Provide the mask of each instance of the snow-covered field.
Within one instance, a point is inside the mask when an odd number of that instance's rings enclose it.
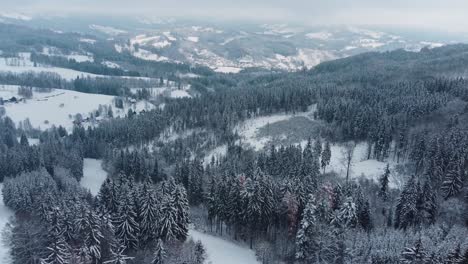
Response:
[[[3,195],[0,201],[0,238],[2,234],[2,232],[8,222],[9,218],[13,216],[14,215],[13,211],[6,207],[3,201]],[[4,246],[3,241],[0,241],[0,263],[5,264],[9,263],[12,261],[11,260],[9,252],[9,248],[5,245]],[[0,183],[0,194],[3,187],[3,183]]]
[[[262,150],[272,139],[268,137],[258,138],[257,134],[260,128],[264,127],[270,124],[291,119],[291,118],[301,116],[310,118],[313,114],[315,110],[315,106],[311,106],[308,112],[304,112],[295,114],[278,114],[267,116],[263,116],[246,120],[236,127],[235,129],[242,138],[241,143],[246,144],[252,147],[256,150]]]
[[[114,96],[82,93],[68,90],[55,89],[48,93],[33,92],[33,98],[26,100],[26,102],[12,103],[8,103],[4,106],[6,111],[6,115],[8,116],[16,123],[23,121],[28,118],[34,128],[38,128],[45,129],[49,128],[53,125],[57,126],[61,125],[70,131],[73,127],[74,115],[81,114],[83,118],[88,117],[90,113],[98,109],[100,105],[106,106],[113,105]],[[149,110],[155,107],[152,104],[141,101],[135,105],[129,106],[122,110],[113,107],[114,117],[123,116],[127,113],[129,107],[138,112],[142,110]],[[0,98],[8,99],[14,96],[18,98],[17,91],[19,86],[0,85]]]
[[[391,172],[394,172],[395,162],[391,161],[385,162],[378,161],[374,159],[367,159],[367,143],[358,143],[355,148],[351,165],[350,174],[350,178],[355,178],[364,177],[368,179],[371,179],[377,182],[379,177],[383,174],[388,162]],[[330,163],[326,170],[335,172],[339,175],[345,177],[346,173],[346,168],[344,150],[344,146],[336,144],[331,146],[331,154],[332,152]],[[398,188],[402,186],[403,182],[395,173],[391,173],[389,185],[393,188]]]
[[[85,158],[83,166],[83,177],[80,182],[83,187],[89,189],[92,195],[96,196],[98,193],[102,184],[107,178],[107,172],[103,170],[102,165],[102,160],[91,159]]]
[[[241,137],[241,144],[251,147],[255,150],[259,151],[265,148],[268,144],[272,142],[273,138],[259,135],[259,130],[275,123],[289,120],[294,117],[301,116],[311,118],[316,107],[311,106],[308,112],[303,113],[299,113],[295,115],[289,114],[278,114],[254,118],[247,120],[238,126],[235,129]],[[394,173],[396,164],[392,161],[383,162],[372,159],[367,159],[367,144],[363,143],[358,143],[354,151],[351,169],[350,170],[350,178],[356,178],[363,177],[377,181],[383,173],[388,162],[390,169],[393,172],[390,178],[390,186],[394,188],[402,187],[402,179]],[[339,175],[345,177],[346,173],[346,166],[344,160],[344,146],[339,144],[335,144],[331,146],[331,159],[330,164],[325,171],[334,171]],[[219,157],[226,154],[226,146],[221,146],[208,153],[205,157],[205,164],[209,163],[212,156]],[[306,141],[298,142],[305,148]]]
[[[29,53],[19,53],[17,58],[0,58],[0,72],[9,72],[18,74],[30,72],[37,73],[47,72],[52,73],[58,74],[62,78],[68,80],[73,80],[79,77],[89,77],[94,78],[98,77],[105,78],[110,76],[94,74],[70,69],[51,66],[43,65],[38,65],[34,66],[34,63],[30,60],[31,54]],[[72,59],[83,61],[94,59],[88,55],[68,55],[67,58]],[[139,77],[125,76],[117,77],[113,76],[116,78],[137,79],[150,79],[146,77]]]
[[[210,264],[259,264],[260,262],[256,260],[255,253],[251,250],[246,247],[234,243],[229,241],[224,240],[221,238],[207,234],[191,229],[189,232],[189,237],[196,241],[200,240],[205,247],[207,251],[208,259],[205,263]]]

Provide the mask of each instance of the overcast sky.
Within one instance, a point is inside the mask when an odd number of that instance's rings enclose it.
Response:
[[[0,0],[0,13],[3,10],[32,13],[64,13],[126,14],[131,15],[140,14],[148,16],[166,16],[229,19],[258,20],[296,22],[310,24],[385,25],[407,26],[443,30],[454,32],[468,32],[468,0],[312,0],[28,0]]]

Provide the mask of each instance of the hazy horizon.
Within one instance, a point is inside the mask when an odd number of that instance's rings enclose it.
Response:
[[[257,22],[270,21],[308,25],[359,25],[409,27],[451,32],[468,32],[468,20],[464,19],[466,10],[468,10],[468,2],[460,0],[439,1],[435,0],[415,0],[408,3],[402,0],[389,1],[377,0],[342,0],[317,1],[295,0],[288,1],[270,0],[259,0],[255,1],[239,0],[234,3],[223,0],[216,1],[210,0],[193,1],[187,0],[182,0],[175,3],[169,3],[159,0],[135,0],[130,2],[125,0],[101,0],[98,4],[91,0],[20,0],[13,2],[4,0],[0,0],[1,12],[18,12],[33,15],[95,15],[108,14],[122,16],[168,17],[198,19],[227,20],[237,20]]]

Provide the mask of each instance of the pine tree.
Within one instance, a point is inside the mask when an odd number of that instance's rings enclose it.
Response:
[[[173,240],[176,236],[175,231],[177,224],[177,213],[173,205],[173,197],[169,195],[164,195],[161,204],[161,208],[158,226],[158,236],[165,241]]]
[[[63,229],[61,223],[61,215],[59,211],[60,209],[56,207],[52,209],[51,215],[51,219],[50,228],[48,231],[49,237],[49,242],[46,250],[47,258],[43,259],[43,263],[50,264],[67,264],[71,256],[70,247],[66,241],[63,235]]]
[[[148,179],[143,186],[139,203],[141,204],[141,218],[140,231],[144,244],[147,244],[153,240],[154,240],[157,234],[157,225],[159,212],[158,211],[158,204],[152,190],[152,189]]]
[[[330,164],[331,158],[331,150],[330,143],[327,141],[323,150],[321,158],[321,166],[323,170],[324,174],[326,167]]]
[[[462,182],[464,172],[463,171],[462,167],[457,160],[453,160],[449,167],[449,168],[448,172],[447,172],[442,184],[442,190],[444,194],[445,198],[449,198],[449,197],[457,195],[461,190],[463,186],[463,180]]]
[[[318,137],[315,142],[314,145],[314,155],[316,155],[319,159],[322,153],[322,142],[320,138],[321,137]]]
[[[165,254],[165,250],[163,246],[163,243],[161,239],[158,239],[155,249],[152,262],[150,263],[153,264],[163,264],[164,262]]]
[[[116,245],[111,249],[111,256],[109,260],[102,262],[105,264],[126,264],[128,260],[132,260],[133,258],[134,257],[130,257],[124,254],[125,250],[125,248],[124,246]]]
[[[296,236],[296,253],[295,255],[296,259],[305,263],[309,263],[313,255],[318,248],[315,238],[318,232],[317,228],[317,224],[318,220],[316,214],[317,209],[315,200],[313,196],[310,196],[306,206],[303,213],[303,217],[300,223],[300,226]]]
[[[420,199],[420,194],[421,192],[419,183],[414,176],[406,183],[402,192],[399,197],[395,212],[395,226],[397,227],[406,229],[408,227],[418,225],[421,221],[419,212],[418,203]]]
[[[195,244],[194,254],[195,256],[194,264],[202,264],[205,262],[206,258],[206,251],[201,241],[197,241]]]
[[[357,207],[351,197],[348,197],[347,199],[341,208],[338,214],[338,215],[341,225],[349,227],[356,227],[356,226],[358,222]]]
[[[100,221],[98,215],[93,211],[88,209],[84,209],[81,213],[80,217],[76,221],[76,226],[77,232],[83,236],[82,239],[89,255],[92,259],[93,263],[95,263],[101,260],[101,242],[104,237],[101,231]]]
[[[21,134],[20,143],[21,146],[25,146],[25,147],[29,146],[29,142],[25,134],[23,134],[25,133]]]
[[[188,226],[190,222],[189,215],[189,205],[185,188],[179,185],[175,189],[172,206],[175,210],[175,214],[176,224],[174,231],[174,236],[180,241],[185,241],[188,235]]]
[[[126,197],[118,213],[116,214],[114,222],[115,222],[116,236],[127,249],[136,249],[138,245],[139,228],[138,224],[135,219],[137,217],[129,197]]]
[[[384,174],[380,177],[379,181],[380,185],[379,195],[384,201],[387,200],[388,196],[388,188],[390,173],[389,164],[387,164]]]
[[[455,264],[462,263],[464,262],[460,244],[458,244],[456,248],[448,254],[447,258],[445,263]]]
[[[421,242],[419,239],[414,246],[405,248],[401,256],[400,262],[406,264],[423,264],[427,263],[426,261],[427,255],[426,253],[422,247]]]

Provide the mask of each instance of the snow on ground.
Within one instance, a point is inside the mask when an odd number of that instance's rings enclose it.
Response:
[[[315,106],[311,106],[309,111],[295,114],[278,114],[267,116],[263,116],[250,119],[243,122],[234,129],[242,138],[241,142],[245,144],[249,145],[258,151],[263,149],[272,138],[267,137],[259,138],[257,136],[258,130],[263,127],[277,122],[289,120],[290,118],[299,116],[308,117],[312,116],[316,108]]]
[[[368,147],[366,143],[358,143],[354,151],[353,156],[352,164],[350,172],[350,178],[358,178],[362,176],[368,179],[372,179],[377,182],[379,178],[383,173],[387,164],[386,162],[383,162],[372,159],[367,159],[367,147]],[[331,146],[331,154],[332,152],[330,163],[326,170],[329,171],[331,170],[344,177],[345,177],[346,173],[346,167],[345,156],[344,151],[345,149],[343,145],[335,144]],[[395,187],[399,185],[399,184],[393,176],[390,180],[391,187]],[[392,161],[389,166],[393,167],[395,165]]]
[[[171,90],[170,95],[171,98],[178,98],[191,97],[191,95],[185,90]]]
[[[23,121],[28,118],[34,128],[38,128],[45,129],[49,128],[53,125],[58,126],[60,125],[70,131],[73,127],[73,122],[75,114],[81,114],[83,118],[88,117],[90,112],[97,110],[100,105],[113,105],[114,96],[82,93],[68,90],[55,89],[50,92],[44,93],[37,92],[33,90],[33,98],[26,100],[26,102],[8,103],[4,105],[7,115],[16,123]],[[129,107],[138,112],[142,110],[150,110],[155,106],[144,101],[140,101],[132,105],[126,105],[126,109],[120,110],[113,107],[114,116],[124,116],[127,112]],[[0,98],[8,99],[14,96],[18,97],[17,92],[18,86],[0,85]]]
[[[95,44],[96,42],[96,40],[94,39],[84,38],[82,38],[78,41],[85,43],[91,44]]]
[[[11,210],[6,206],[5,205],[3,201],[3,195],[0,201],[0,237],[3,233],[2,232],[8,222],[10,217],[14,216],[14,212]],[[3,242],[1,238],[0,240],[0,263],[4,264],[11,263],[11,258],[9,252],[9,247],[3,244]],[[3,183],[0,183],[0,194],[3,187]]]
[[[309,33],[305,35],[305,36],[310,39],[327,40],[333,36],[333,34],[329,32],[323,31],[319,32]]]
[[[107,179],[107,172],[103,170],[102,166],[102,162],[101,160],[85,158],[83,166],[83,177],[80,182],[83,187],[90,190],[91,194],[95,196],[97,195],[103,182]]]
[[[123,30],[107,26],[98,25],[92,24],[94,25],[90,25],[89,28],[112,36],[116,36],[121,34],[128,33],[124,30]]]
[[[100,75],[84,72],[73,70],[72,69],[56,67],[44,65],[37,65],[34,68],[34,63],[30,59],[30,53],[19,53],[17,58],[0,58],[0,72],[9,72],[18,74],[23,73],[30,72],[37,73],[46,72],[55,73],[61,76],[61,78],[69,80],[73,80],[80,76],[95,78],[97,77],[104,78],[112,77],[116,78],[137,79],[141,79],[146,80],[150,78],[144,77],[138,77],[124,76],[118,77],[114,76]],[[88,55],[74,55],[70,55],[69,59],[70,58],[81,60],[92,60]]]
[[[132,55],[136,57],[144,60],[155,61],[168,61],[169,59],[167,57],[161,56],[157,54],[151,52],[147,50],[140,48],[136,51],[132,52]]]
[[[171,33],[172,32],[163,32],[163,33],[166,37],[168,39],[171,41],[175,41],[178,39],[174,37]]]
[[[7,12],[5,13],[1,13],[0,16],[5,18],[19,20],[28,21],[32,20],[32,17],[19,13],[11,12]]]
[[[121,66],[116,63],[109,61],[102,61],[101,64],[107,67],[112,68],[121,68],[119,67]]]
[[[237,73],[241,71],[243,69],[236,67],[231,67],[226,66],[222,67],[218,67],[214,69],[215,72],[226,73]]]
[[[234,242],[227,241],[215,236],[207,234],[191,229],[189,232],[189,237],[196,241],[200,240],[205,247],[208,257],[207,261],[204,263],[211,264],[260,264],[260,262],[256,259],[255,252],[242,245],[235,244]]]
[[[441,47],[445,45],[444,43],[439,43],[433,42],[424,41],[420,42],[420,44],[426,47],[433,48]]]
[[[311,117],[316,108],[312,106],[307,113],[299,113],[295,115],[289,114],[279,114],[261,117],[253,118],[245,121],[235,128],[241,138],[240,143],[251,147],[257,151],[264,149],[273,139],[267,136],[259,137],[258,132],[261,128],[278,122],[285,121],[298,116]],[[396,162],[388,161],[383,162],[372,159],[367,159],[367,149],[368,147],[366,143],[358,143],[355,148],[350,173],[350,178],[359,178],[362,176],[368,179],[377,181],[383,173],[388,162],[392,173],[389,184],[393,188],[399,188],[402,184],[402,180],[400,176],[395,173]],[[342,177],[346,177],[346,164],[344,160],[345,154],[345,149],[344,145],[334,143],[331,147],[331,159],[330,164],[326,169],[327,172],[333,171]],[[210,152],[205,157],[205,164],[210,162],[212,156],[220,156],[225,155],[226,151],[225,146],[220,146]],[[299,142],[304,148],[307,143],[306,141]]]
[[[43,54],[48,56],[52,56],[65,58],[69,60],[74,60],[77,62],[94,62],[94,57],[90,54],[82,54],[74,52],[68,55],[64,55],[60,50],[54,47],[44,47],[42,53]]]
[[[208,152],[204,159],[204,165],[210,164],[212,160],[213,156],[215,159],[219,159],[227,154],[227,145],[225,144],[215,148]]]
[[[195,43],[199,41],[199,37],[191,36],[186,38],[188,39],[186,40],[188,40],[192,42],[196,42]]]

